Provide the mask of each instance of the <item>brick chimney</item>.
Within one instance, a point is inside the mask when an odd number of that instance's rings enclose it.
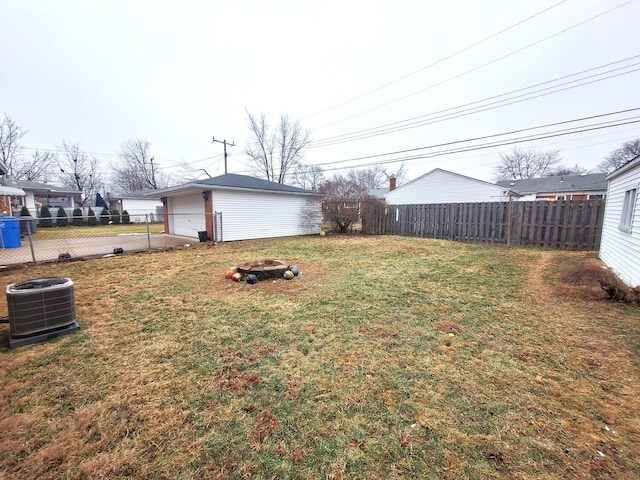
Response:
[[[389,179],[390,183],[389,187],[389,191],[392,191],[396,189],[396,179],[395,175],[391,175]]]

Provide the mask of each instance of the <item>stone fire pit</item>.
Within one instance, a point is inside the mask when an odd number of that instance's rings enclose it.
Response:
[[[283,273],[290,268],[289,263],[280,260],[268,259],[263,259],[265,260],[251,261],[240,264],[237,267],[237,271],[243,275],[254,274],[260,279],[282,277]]]

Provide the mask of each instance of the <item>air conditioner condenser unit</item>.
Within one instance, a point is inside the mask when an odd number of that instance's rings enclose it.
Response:
[[[13,348],[54,338],[68,334],[80,328],[76,318],[73,282],[67,278],[49,277],[51,278],[40,278],[9,285],[6,290],[10,329],[9,338],[9,347]]]

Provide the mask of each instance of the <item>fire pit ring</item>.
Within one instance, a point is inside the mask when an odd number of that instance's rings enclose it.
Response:
[[[254,274],[260,279],[274,278],[282,276],[284,272],[288,270],[290,266],[288,262],[272,259],[264,259],[262,260],[245,262],[237,266],[237,271],[243,275]]]

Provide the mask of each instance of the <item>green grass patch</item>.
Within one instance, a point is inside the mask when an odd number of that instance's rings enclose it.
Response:
[[[143,223],[132,223],[125,225],[121,224],[115,225],[75,226],[71,225],[64,227],[55,227],[46,228],[40,227],[32,236],[34,240],[44,240],[70,238],[82,238],[112,236],[118,235],[135,234],[147,234],[147,224]],[[164,233],[164,224],[153,223],[148,225],[150,234],[159,233]]]

